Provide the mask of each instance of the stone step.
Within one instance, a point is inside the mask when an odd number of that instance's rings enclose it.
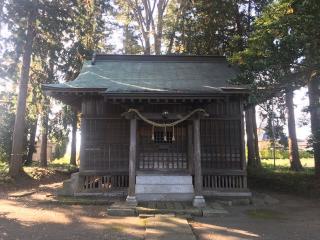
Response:
[[[193,185],[192,184],[186,185],[176,184],[178,185],[160,184],[137,184],[135,188],[136,194],[145,193],[152,193],[156,194],[165,193],[193,193],[194,191]]]
[[[136,197],[138,201],[143,201],[141,202],[148,201],[192,201],[194,196],[194,194],[192,193],[136,193]]]
[[[192,185],[192,176],[185,175],[181,176],[177,175],[137,175],[136,178],[136,183],[137,185],[142,184],[160,184],[175,185],[179,184],[180,185]]]
[[[194,188],[192,182],[192,176],[184,175],[149,175],[140,175],[136,176],[136,181],[135,190],[136,196],[138,201],[192,201],[194,194]]]

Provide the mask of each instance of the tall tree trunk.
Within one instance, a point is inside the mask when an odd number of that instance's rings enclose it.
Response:
[[[164,12],[166,8],[167,2],[166,0],[159,0],[158,4],[157,5],[158,13],[157,24],[157,28],[155,32],[154,30],[154,38],[155,44],[154,42],[155,48],[155,53],[156,55],[160,55],[161,53],[162,37],[163,33],[163,18]]]
[[[128,53],[132,54],[129,50],[129,27],[128,23],[125,23],[124,30],[124,37],[123,44],[124,54],[130,54]]]
[[[23,148],[24,142],[25,124],[26,106],[26,102],[28,87],[30,66],[31,60],[33,40],[34,40],[35,32],[36,11],[37,10],[35,5],[32,11],[31,11],[28,19],[28,23],[26,41],[23,57],[21,74],[20,78],[19,87],[19,93],[15,121],[13,135],[12,151],[10,164],[9,169],[9,175],[12,177],[18,177],[22,170],[23,158],[22,160],[24,150]]]
[[[311,121],[311,129],[313,137],[313,147],[314,153],[315,169],[315,173],[318,180],[320,180],[320,101],[319,103],[320,95],[320,82],[319,78],[314,78],[309,82],[308,86],[309,98],[309,105]]]
[[[48,122],[49,118],[48,109],[45,105],[44,111],[43,109],[41,124],[42,124],[41,135],[41,141],[40,160],[40,166],[43,167],[47,167],[47,154],[48,130]],[[48,104],[48,101],[45,101],[45,104]]]
[[[288,126],[288,131],[289,135],[288,139],[289,151],[289,156],[291,169],[295,171],[299,171],[303,169],[300,161],[299,154],[297,139],[296,135],[295,118],[294,108],[293,99],[294,95],[292,90],[288,90],[286,93],[286,106],[287,110]]]
[[[151,29],[147,28],[147,32],[144,36],[145,42],[145,50],[144,54],[146,55],[150,55],[151,54],[151,50],[150,37],[150,30]]]
[[[32,163],[32,158],[35,151],[35,143],[37,127],[38,122],[38,118],[36,118],[30,129],[30,135],[28,151],[27,159],[26,160],[25,165],[31,165]]]
[[[179,2],[179,7],[177,11],[177,13],[172,30],[170,33],[169,42],[166,55],[167,54],[171,54],[172,53],[173,43],[174,45],[175,34],[178,28],[179,22],[184,14],[187,4],[187,2],[183,0]],[[181,32],[183,35],[183,31],[181,28]]]
[[[71,145],[71,149],[70,164],[72,165],[76,165],[76,141],[77,123],[77,112],[78,111],[74,110],[72,121],[72,134]]]
[[[247,153],[248,167],[254,167],[254,162],[255,154],[254,143],[253,139],[254,139],[253,129],[252,120],[252,107],[250,107],[245,110],[245,120],[246,126],[247,144]]]
[[[253,107],[252,110],[253,111],[252,116],[252,121],[253,131],[254,141],[255,157],[256,165],[257,167],[261,167],[261,163],[259,147],[258,137],[257,130],[256,113],[255,107]]]
[[[247,137],[247,141],[248,161],[248,168],[259,168],[261,165],[260,158],[257,158],[258,153],[256,153],[256,148],[255,143],[256,139],[254,131],[255,132],[256,131],[254,127],[255,124],[256,126],[255,113],[255,106],[249,106],[245,111],[246,132]]]

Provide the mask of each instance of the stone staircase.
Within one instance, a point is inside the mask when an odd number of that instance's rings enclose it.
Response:
[[[192,182],[192,175],[159,175],[161,174],[154,175],[146,174],[144,175],[136,175],[136,184],[135,189],[137,200],[141,202],[146,201],[192,201],[194,194],[194,190]]]

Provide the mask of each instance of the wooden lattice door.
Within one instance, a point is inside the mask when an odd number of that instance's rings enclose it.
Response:
[[[173,171],[183,171],[188,169],[187,142],[187,128],[185,123],[179,124],[173,128],[167,128],[166,131],[162,128],[154,128],[154,132],[152,130],[152,126],[141,121],[138,128],[138,164],[137,166],[139,170],[150,171],[154,170]],[[154,139],[152,139],[152,131],[154,133]]]

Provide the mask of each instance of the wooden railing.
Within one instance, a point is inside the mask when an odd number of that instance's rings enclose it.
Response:
[[[247,179],[245,174],[238,172],[240,173],[234,172],[229,172],[228,174],[227,170],[225,173],[218,173],[220,172],[214,173],[207,173],[203,174],[203,189],[206,190],[224,190],[233,191],[242,190],[247,188]]]
[[[89,176],[83,176],[83,183],[82,187],[81,192],[107,192],[119,190],[125,190],[128,188],[129,182],[129,177],[126,173],[126,175],[118,174],[120,175],[113,175],[93,176],[95,175]]]

